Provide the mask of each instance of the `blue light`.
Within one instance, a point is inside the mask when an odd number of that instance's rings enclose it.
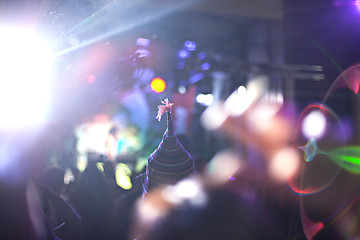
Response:
[[[193,84],[203,79],[204,78],[204,74],[202,73],[198,73],[192,76],[188,79],[189,83],[189,84]]]
[[[177,64],[177,68],[180,70],[184,69],[185,65],[186,64],[182,61]]]
[[[209,70],[211,66],[211,64],[207,62],[206,62],[201,65],[201,69],[204,71]]]
[[[187,40],[186,42],[185,40],[184,46],[190,51],[195,51],[197,47],[195,42],[193,41],[191,41]]]
[[[183,59],[191,57],[190,56],[190,52],[186,50],[183,49],[178,52],[178,56]]]

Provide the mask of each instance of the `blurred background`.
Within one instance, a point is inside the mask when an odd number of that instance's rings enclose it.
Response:
[[[322,219],[322,223],[330,222],[342,213],[345,207],[330,211],[335,206],[352,206],[358,195],[358,160],[360,156],[358,123],[360,117],[358,92],[360,77],[359,59],[360,55],[359,40],[360,2],[352,0],[297,1],[293,0],[186,0],[180,1],[146,0],[121,1],[115,0],[55,0],[51,1],[31,0],[13,0],[0,3],[0,125],[3,136],[24,135],[46,135],[47,165],[64,168],[67,184],[73,180],[73,169],[84,170],[89,161],[97,161],[99,169],[103,168],[102,163],[109,160],[117,163],[117,184],[124,189],[132,189],[131,177],[140,173],[146,164],[148,156],[156,149],[166,128],[166,120],[156,121],[157,107],[165,97],[174,102],[173,115],[175,131],[194,158],[198,172],[221,152],[230,148],[239,156],[259,170],[264,168],[263,158],[273,159],[280,150],[291,147],[302,159],[274,176],[288,181],[289,190],[296,194],[311,194],[308,215],[314,220]],[[282,122],[276,122],[267,132],[261,128],[274,119],[281,114]],[[326,210],[310,211],[321,206],[319,198],[331,201]],[[4,159],[0,164],[0,171],[4,170],[9,163]],[[291,168],[303,172],[294,178]],[[2,149],[2,156],[7,156],[6,150]],[[287,160],[292,153],[285,153]],[[281,168],[287,164],[280,161]]]

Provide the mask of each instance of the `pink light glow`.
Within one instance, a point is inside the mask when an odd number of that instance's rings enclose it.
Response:
[[[356,0],[355,2],[354,0],[354,3],[358,11],[360,11],[360,0]]]

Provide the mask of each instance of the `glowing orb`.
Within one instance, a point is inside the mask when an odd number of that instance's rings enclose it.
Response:
[[[288,179],[293,177],[300,167],[300,158],[297,152],[292,148],[283,148],[274,155],[271,162],[268,170],[271,177],[277,181],[280,182],[284,182]]]
[[[304,135],[309,138],[317,138],[322,137],[324,133],[326,128],[326,119],[323,113],[319,110],[313,110],[306,116],[303,122],[302,129]]]
[[[0,27],[0,64],[1,68],[0,75],[0,111],[2,116],[0,119],[0,128],[14,128],[28,126],[43,121],[46,117],[50,101],[50,88],[51,72],[52,68],[51,64],[52,60],[49,46],[39,35],[32,31],[27,29],[4,27]]]
[[[166,89],[166,85],[165,81],[161,78],[159,77],[155,77],[157,78],[152,79],[150,86],[153,91],[157,93],[165,92],[163,91]]]

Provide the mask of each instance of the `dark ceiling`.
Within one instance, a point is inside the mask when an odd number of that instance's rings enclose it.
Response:
[[[1,13],[0,18],[2,22],[25,22],[35,25],[40,29],[48,32],[58,45],[58,49],[70,51],[63,57],[72,58],[74,62],[87,55],[83,53],[90,47],[104,43],[112,44],[116,41],[118,46],[112,45],[112,51],[117,51],[117,59],[130,56],[135,48],[132,44],[139,35],[153,39],[157,42],[154,47],[158,55],[157,63],[148,63],[155,67],[159,74],[166,74],[163,69],[172,69],[176,64],[176,59],[170,57],[181,47],[185,39],[196,40],[200,49],[212,52],[217,56],[219,52],[226,57],[222,59],[224,70],[238,60],[246,61],[246,52],[248,47],[241,37],[258,22],[267,23],[277,23],[282,25],[283,57],[283,63],[288,64],[318,65],[324,67],[325,80],[320,81],[296,80],[296,94],[298,101],[304,105],[314,101],[320,101],[332,84],[343,70],[359,61],[360,49],[357,45],[360,39],[360,33],[358,29],[360,18],[360,13],[350,1],[329,1],[261,0],[256,1],[246,0],[229,0],[171,1],[157,0],[147,1],[139,0],[130,2],[89,0],[75,1],[70,0],[58,1],[24,1],[17,0],[3,2],[0,7]],[[118,65],[108,67],[108,73],[116,69],[116,74],[132,74],[128,69],[119,71]],[[69,44],[69,38],[73,38],[80,43],[73,49]],[[160,48],[161,43],[166,47]]]

